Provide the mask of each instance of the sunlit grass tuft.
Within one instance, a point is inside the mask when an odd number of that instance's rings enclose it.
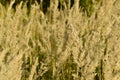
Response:
[[[31,10],[28,16],[27,11],[28,13],[26,5],[22,6],[22,3],[18,5],[15,12],[11,7],[12,3],[9,7],[5,8],[1,5],[0,6],[0,63],[0,80],[120,80],[120,63],[119,65],[120,59],[120,49],[119,51],[120,45],[120,30],[119,25],[120,27],[120,21],[119,8],[118,2],[112,1],[114,0],[104,1],[100,7],[96,5],[95,10],[89,18],[85,13],[80,11],[76,2],[72,9],[67,9],[62,11],[57,10],[57,5],[58,5],[56,0],[55,5],[51,5],[49,11],[45,14],[39,9],[39,5],[31,5]]]

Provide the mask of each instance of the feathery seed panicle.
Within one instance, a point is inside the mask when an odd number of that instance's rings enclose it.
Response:
[[[72,8],[67,8],[63,10],[58,9],[58,0],[50,0],[50,6],[46,14],[41,10],[39,9],[40,5],[31,4],[31,10],[29,16],[27,13],[27,6],[20,4],[16,7],[15,13],[12,9],[12,6],[15,0],[8,6],[10,7],[5,8],[0,3],[0,61],[0,80],[120,80],[120,42],[120,11],[119,7],[120,0],[108,0],[110,1],[99,0],[101,4],[95,4],[95,10],[89,18],[86,13],[83,13],[79,6],[79,0],[76,0]],[[45,4],[40,3],[43,5]]]

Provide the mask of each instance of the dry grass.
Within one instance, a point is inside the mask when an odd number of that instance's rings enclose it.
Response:
[[[33,5],[31,11],[30,16],[26,15],[27,10],[25,6],[22,10],[20,5],[19,5],[15,14],[10,6],[7,10],[2,6],[0,4],[0,62],[0,80],[120,80],[120,23],[120,0],[105,0],[100,7],[96,4],[96,9],[93,15],[89,19],[87,16],[83,16],[83,13],[80,11],[78,11],[77,0],[73,8],[62,11],[58,11],[56,7],[57,4],[50,6],[49,12],[45,16],[38,8],[38,6]],[[53,0],[56,1],[58,0]]]

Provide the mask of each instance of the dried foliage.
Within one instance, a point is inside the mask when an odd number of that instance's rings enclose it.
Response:
[[[88,17],[79,9],[78,4],[78,0],[76,0],[75,4],[70,10],[69,8],[62,11],[57,9],[58,4],[57,0],[51,0],[50,8],[47,14],[45,14],[40,10],[38,5],[31,5],[31,11],[28,17],[27,13],[27,7],[20,4],[16,9],[15,13],[12,8],[13,3],[10,4],[8,8],[4,8],[0,3],[0,80],[120,80],[120,23],[120,0],[104,0],[100,5],[96,5],[92,16]]]

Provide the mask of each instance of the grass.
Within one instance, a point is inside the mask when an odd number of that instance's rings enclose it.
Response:
[[[0,39],[0,80],[120,80],[120,49],[120,36],[119,29],[120,24],[119,5],[118,6],[119,0],[114,1],[111,0],[107,1],[103,1],[100,5],[96,5],[94,11],[90,17],[87,16],[87,14],[82,12],[82,9],[79,9],[76,1],[74,6],[70,9],[61,10],[57,10],[57,1],[55,5],[51,5],[49,11],[45,14],[41,11],[37,5],[32,5],[29,15],[27,15],[27,8],[25,5],[21,9],[21,5],[17,6],[15,13],[11,6],[4,8],[1,4],[0,7]]]

